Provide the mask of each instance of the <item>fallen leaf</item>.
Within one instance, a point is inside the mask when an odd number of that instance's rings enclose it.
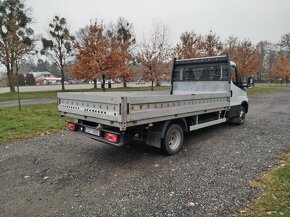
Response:
[[[190,202],[186,205],[189,207],[194,207],[195,205],[195,203],[194,202]]]

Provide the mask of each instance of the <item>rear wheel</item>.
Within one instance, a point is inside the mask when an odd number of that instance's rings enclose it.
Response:
[[[166,133],[163,141],[162,148],[165,153],[169,155],[172,155],[177,153],[181,150],[183,143],[184,138],[184,134],[182,129],[180,125],[176,124],[171,124],[166,131]]]

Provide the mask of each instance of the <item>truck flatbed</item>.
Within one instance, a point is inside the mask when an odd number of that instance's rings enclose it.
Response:
[[[166,91],[158,91],[157,93],[153,92],[122,92],[100,93],[84,92],[86,93],[58,93],[58,108],[60,114],[109,126],[116,127],[123,131],[130,127],[150,123],[200,114],[205,113],[225,110],[229,108],[230,104],[230,93],[212,92],[192,94],[182,94],[170,95],[170,93]]]

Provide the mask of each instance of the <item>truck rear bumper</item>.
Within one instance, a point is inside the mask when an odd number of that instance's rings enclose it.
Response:
[[[68,123],[70,124],[74,124],[75,126],[74,130],[68,128],[68,130],[75,132],[79,134],[90,138],[104,143],[116,146],[121,146],[127,143],[127,140],[125,136],[125,135],[122,134],[124,133],[112,131],[84,125],[80,124],[72,123]],[[106,138],[106,134],[117,136],[117,138],[116,142],[110,141],[107,139]],[[90,129],[94,131],[96,133],[89,133],[87,129]]]

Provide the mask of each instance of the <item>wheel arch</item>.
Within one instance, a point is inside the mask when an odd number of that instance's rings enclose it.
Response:
[[[245,110],[246,113],[248,113],[248,102],[247,101],[243,101],[241,104],[241,106],[243,106]]]
[[[185,118],[178,118],[180,119],[176,119],[170,120],[165,122],[162,129],[161,138],[163,139],[165,135],[167,129],[170,125],[171,124],[176,124],[180,125],[183,130],[183,132],[188,132],[188,126]]]

